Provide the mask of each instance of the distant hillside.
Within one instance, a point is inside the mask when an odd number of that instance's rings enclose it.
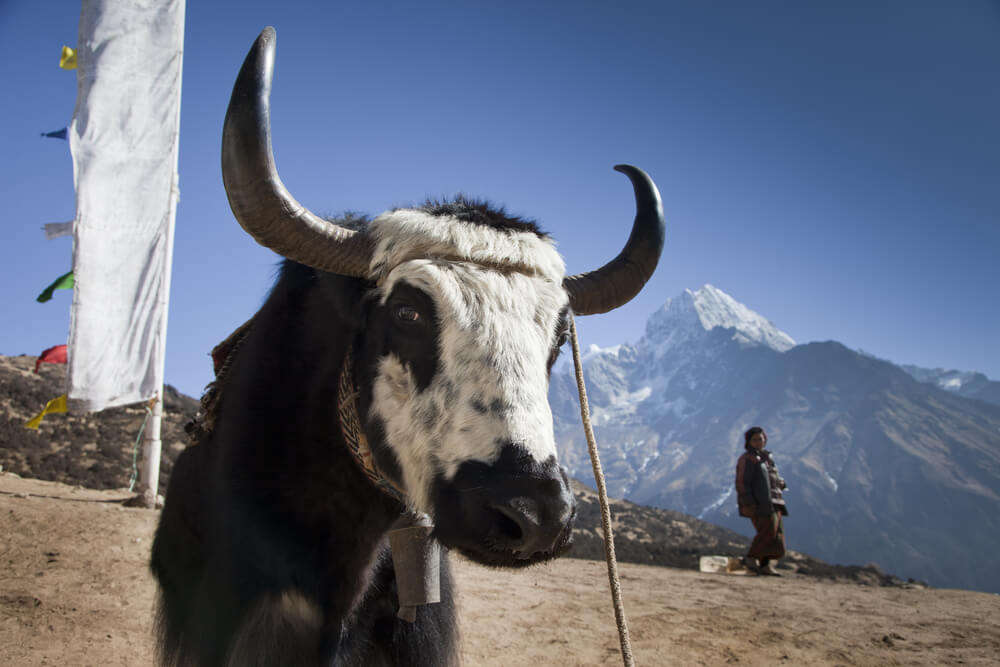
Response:
[[[1000,405],[1000,382],[990,380],[987,376],[981,373],[968,371],[948,370],[940,368],[931,369],[923,368],[912,365],[904,365],[900,367],[919,381],[933,385],[961,396]]]
[[[50,415],[37,432],[25,429],[22,424],[36,414],[48,400],[64,392],[65,367],[43,364],[39,374],[33,373],[35,356],[0,357],[0,465],[3,471],[34,478],[99,489],[117,489],[129,486],[135,441],[145,414],[141,405],[116,408],[88,415]],[[615,499],[611,504],[618,560],[629,562],[696,569],[701,555],[743,555],[750,541],[738,534],[679,512],[650,508]],[[183,426],[198,413],[199,402],[168,387],[161,436],[164,445],[159,488],[165,491],[174,460],[188,442]],[[573,483],[579,509],[571,557],[604,560],[604,554],[599,505],[596,494],[580,482]],[[787,570],[824,578],[849,580],[872,585],[909,585],[873,566],[834,566],[793,551],[781,565]]]
[[[42,364],[38,374],[34,374],[35,356],[0,357],[0,463],[4,470],[26,476],[98,489],[127,488],[131,475],[135,443],[146,413],[142,404],[109,409],[99,413],[79,415],[61,414],[47,416],[37,431],[27,429],[22,425],[41,410],[49,400],[66,393],[64,365]],[[199,405],[197,400],[179,393],[169,385],[165,389],[164,413],[161,426],[162,455],[159,488],[164,491],[176,456],[188,443],[183,426],[196,415]]]

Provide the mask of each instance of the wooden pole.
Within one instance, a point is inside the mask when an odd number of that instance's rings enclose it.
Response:
[[[143,450],[140,477],[139,493],[142,500],[142,505],[148,508],[153,508],[157,507],[158,484],[161,455],[161,427],[163,410],[162,391],[162,385],[158,395],[151,399],[150,404],[151,413],[148,420],[143,438]]]

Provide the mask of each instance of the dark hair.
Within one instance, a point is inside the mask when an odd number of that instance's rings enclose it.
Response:
[[[749,450],[751,447],[750,442],[754,435],[761,434],[764,438],[766,446],[767,436],[763,428],[758,426],[754,426],[747,430],[744,435],[745,441],[745,449]]]

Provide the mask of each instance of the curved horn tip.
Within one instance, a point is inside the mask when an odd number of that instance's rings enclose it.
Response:
[[[278,35],[270,25],[260,31],[260,33],[254,41],[247,54],[246,61],[248,62],[260,60],[263,57],[270,55],[272,61],[274,57],[275,44],[278,42]]]
[[[276,49],[276,34],[273,27],[268,26],[263,29],[248,51],[235,81],[229,107],[227,111],[227,121],[229,113],[234,110],[234,101],[242,98],[253,99],[263,96],[263,100],[258,100],[254,106],[262,103],[265,108],[268,103]]]
[[[253,55],[257,59],[266,58],[266,63],[262,66],[269,70],[273,67],[274,53],[276,49],[276,30],[271,26],[266,26],[260,33],[254,43],[248,56],[247,60],[251,60]]]
[[[274,57],[274,53],[276,49],[276,33],[273,27],[267,26],[261,31],[248,52],[244,62],[244,69],[249,68],[251,73],[259,76],[264,72],[269,72],[273,66]]]
[[[658,188],[652,178],[643,169],[627,164],[619,164],[614,166],[615,170],[626,175],[633,186],[637,205],[637,213],[652,213],[653,217],[659,224],[659,233],[660,237],[665,237],[665,225],[663,217],[662,202]],[[660,245],[661,249],[663,242],[661,238]]]
[[[261,32],[258,37],[257,40],[258,43],[272,42],[276,40],[276,29],[272,26],[266,26]]]
[[[652,178],[642,169],[633,165],[624,164],[618,164],[613,167],[614,170],[624,174],[635,184],[637,181],[646,183],[659,195],[658,190]]]

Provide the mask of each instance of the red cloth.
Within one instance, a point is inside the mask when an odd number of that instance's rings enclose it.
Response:
[[[39,369],[41,363],[67,363],[67,344],[62,344],[51,347],[43,351],[36,360],[35,373],[38,373]]]
[[[751,518],[756,534],[747,553],[749,557],[760,559],[779,559],[783,557],[786,550],[783,526],[782,515],[777,512],[765,517],[755,516]]]

